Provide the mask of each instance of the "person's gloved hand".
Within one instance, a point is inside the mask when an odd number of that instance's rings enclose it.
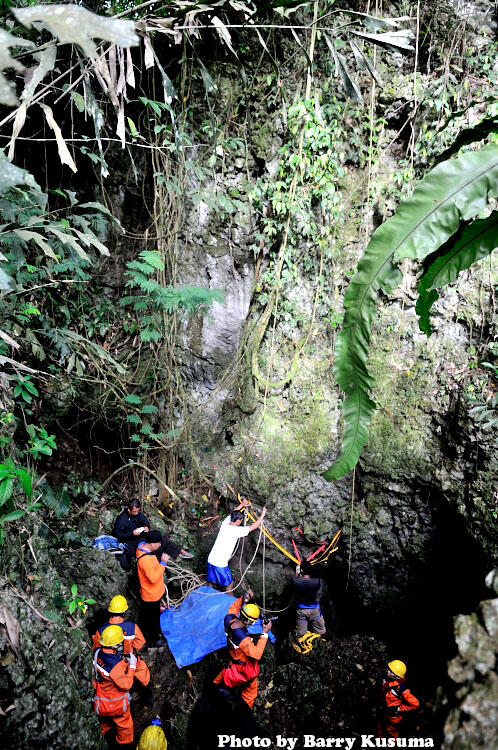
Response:
[[[137,657],[136,655],[132,653],[129,658],[129,663],[130,669],[136,669],[137,663]]]

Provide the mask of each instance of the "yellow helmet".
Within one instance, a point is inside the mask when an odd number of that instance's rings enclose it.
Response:
[[[242,606],[240,613],[241,615],[252,624],[260,617],[260,610],[258,606],[252,603],[247,603]]]
[[[167,750],[167,740],[161,727],[153,723],[153,725],[147,727],[142,733],[136,750]],[[154,720],[155,722],[159,720]]]
[[[111,600],[108,607],[108,611],[111,613],[118,614],[124,613],[128,608],[127,601],[125,597],[121,595],[115,595]]]
[[[389,669],[397,676],[404,679],[407,669],[405,663],[399,660],[394,660],[388,663]]]
[[[100,637],[100,642],[101,646],[106,647],[116,647],[124,641],[124,634],[122,628],[117,625],[110,625],[103,630]]]

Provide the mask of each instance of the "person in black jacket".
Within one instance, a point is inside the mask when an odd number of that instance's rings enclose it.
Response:
[[[324,635],[326,631],[324,619],[318,601],[318,595],[321,585],[321,579],[310,577],[313,570],[310,562],[302,561],[298,575],[293,578],[293,583],[297,608],[297,620],[296,627],[298,643],[293,643],[293,647],[299,652],[304,654],[312,651],[312,641]]]
[[[112,535],[117,538],[119,542],[126,544],[127,549],[122,555],[117,556],[122,567],[126,570],[130,568],[132,559],[136,557],[136,549],[139,543],[145,540],[145,535],[150,529],[150,523],[148,519],[141,511],[141,504],[138,498],[132,498],[128,502],[126,507],[117,517],[114,523]],[[166,552],[169,556],[175,559],[179,556],[183,559],[191,559],[193,554],[182,548],[164,535],[162,538],[162,552]]]

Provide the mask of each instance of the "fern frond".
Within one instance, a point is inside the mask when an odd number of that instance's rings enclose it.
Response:
[[[389,293],[399,282],[402,276],[394,264],[395,260],[407,257],[422,259],[436,250],[456,232],[462,219],[469,220],[479,213],[498,192],[498,145],[490,144],[478,152],[469,152],[436,166],[419,184],[411,197],[400,205],[396,213],[375,231],[345,295],[344,303],[345,313],[344,325],[338,337],[334,367],[336,380],[345,393],[344,410],[346,422],[341,454],[323,476],[330,481],[342,477],[354,467],[368,438],[368,429],[374,406],[368,395],[372,385],[372,379],[366,367],[372,323],[376,312],[377,292]]]
[[[133,260],[126,264],[127,268],[131,271],[138,271],[145,275],[149,276],[155,273],[156,270],[155,267],[150,264],[144,263],[137,260]],[[128,275],[130,279],[135,279],[135,274],[130,272],[126,275]]]
[[[147,342],[151,341],[156,342],[162,339],[162,334],[158,330],[154,329],[146,328],[140,332],[140,338],[143,342]]]
[[[164,260],[162,256],[156,251],[145,251],[140,252],[139,256],[145,263],[151,266],[155,269],[160,271],[164,270]]]
[[[446,286],[455,280],[462,271],[467,269],[473,264],[486,257],[498,247],[498,211],[494,211],[487,219],[474,221],[464,229],[458,239],[449,250],[435,259],[420,280],[418,287],[419,297],[416,304],[416,311],[419,316],[419,328],[430,337],[432,331],[429,315],[432,304],[440,297],[434,289]]]

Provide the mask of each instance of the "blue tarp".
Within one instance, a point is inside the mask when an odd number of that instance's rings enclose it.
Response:
[[[178,609],[169,609],[162,613],[160,620],[161,628],[176,663],[179,668],[198,662],[209,653],[226,646],[226,636],[224,632],[224,618],[235,598],[206,586],[202,586],[190,593]]]
[[[179,668],[198,662],[208,654],[226,646],[226,636],[224,630],[224,618],[234,600],[233,596],[215,590],[207,586],[201,586],[190,593],[178,609],[168,609],[161,614],[160,622],[161,628],[176,663]],[[261,619],[248,628],[248,632],[255,634],[262,632]],[[271,631],[269,635],[271,642],[276,641]]]

